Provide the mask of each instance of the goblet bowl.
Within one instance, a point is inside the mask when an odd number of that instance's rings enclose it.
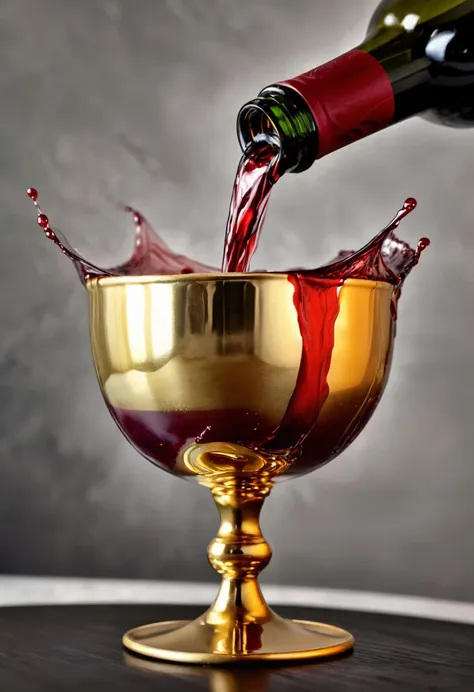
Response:
[[[162,469],[185,478],[193,478],[210,489],[221,515],[221,527],[208,549],[209,562],[223,578],[215,603],[195,622],[159,623],[136,628],[125,634],[123,641],[128,650],[149,657],[189,663],[223,664],[257,660],[293,660],[335,655],[353,647],[352,635],[331,625],[283,620],[264,601],[256,577],[271,559],[271,551],[259,527],[259,514],[264,501],[276,481],[308,473],[339,455],[366,425],[383,391],[389,374],[395,328],[393,305],[395,287],[382,282],[348,280],[336,288],[334,281],[319,280],[314,286],[320,305],[326,305],[326,295],[336,295],[337,310],[315,312],[311,302],[303,315],[289,274],[218,274],[157,277],[108,277],[88,281],[91,345],[96,372],[105,401],[121,432],[140,453]],[[311,330],[303,332],[310,318]],[[328,349],[321,350],[322,337]]]

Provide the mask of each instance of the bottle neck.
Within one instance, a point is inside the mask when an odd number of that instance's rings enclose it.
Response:
[[[244,149],[252,141],[259,138],[274,138],[281,143],[284,170],[299,172],[311,166],[314,160],[398,122],[419,114],[427,114],[445,124],[473,127],[474,121],[474,0],[383,0],[370,23],[368,36],[358,48],[306,73],[263,90],[257,99],[244,106],[239,115],[238,127],[240,143]]]
[[[276,140],[281,144],[283,165],[286,171],[300,172],[310,167],[315,160],[386,127],[393,123],[395,107],[394,95],[391,82],[385,70],[377,59],[363,50],[357,49],[338,57],[334,60],[295,78],[264,89],[257,98],[244,106],[238,115],[238,134],[241,146],[245,150],[249,143],[259,138]]]
[[[282,85],[273,85],[262,90],[257,98],[244,105],[238,114],[237,125],[237,132],[240,145],[244,152],[253,141],[263,140],[278,145],[281,150],[281,173],[288,172],[302,172],[311,166],[317,157],[318,147],[318,130],[315,119],[307,102],[295,89]]]

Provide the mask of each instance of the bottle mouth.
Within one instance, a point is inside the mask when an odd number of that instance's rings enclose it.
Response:
[[[280,148],[281,172],[300,172],[310,167],[314,161],[317,150],[317,134],[314,122],[307,114],[307,105],[298,93],[280,86],[272,86],[263,90],[258,97],[244,105],[239,112],[237,120],[237,132],[239,144],[244,152],[252,142],[262,141]]]
[[[268,100],[259,97],[254,100],[244,105],[239,112],[237,120],[237,133],[240,146],[243,152],[253,141],[266,141],[271,144],[281,147],[283,136],[279,131],[271,110],[268,106]]]

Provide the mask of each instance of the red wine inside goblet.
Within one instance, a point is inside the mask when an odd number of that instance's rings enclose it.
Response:
[[[334,261],[317,269],[292,270],[285,273],[294,290],[294,301],[302,343],[301,363],[295,387],[283,417],[279,421],[265,420],[254,409],[242,407],[225,410],[204,410],[140,411],[108,405],[110,412],[124,434],[136,449],[152,462],[169,470],[174,468],[177,456],[192,443],[230,442],[267,454],[283,454],[291,450],[295,461],[289,473],[301,473],[333,458],[355,438],[368,421],[384,389],[385,379],[375,380],[369,395],[356,387],[349,391],[334,396],[330,411],[323,408],[329,393],[328,377],[334,345],[336,322],[339,314],[341,290],[349,279],[383,282],[392,286],[391,301],[392,329],[397,315],[397,305],[405,279],[418,261],[429,240],[423,237],[415,250],[395,235],[399,224],[416,206],[416,201],[410,197],[388,225],[358,252],[341,252]],[[232,193],[226,232],[222,269],[226,273],[249,272],[251,259],[257,247],[272,189],[279,178],[279,149],[272,142],[254,142],[249,146],[239,165]],[[38,191],[29,187],[28,194],[37,209],[37,221],[45,233],[74,264],[83,283],[100,277],[196,274],[218,274],[219,270],[174,252],[163,241],[140,212],[130,207],[123,208],[132,215],[135,228],[135,244],[131,257],[120,266],[103,269],[83,258],[59,231],[53,228],[38,204]]]

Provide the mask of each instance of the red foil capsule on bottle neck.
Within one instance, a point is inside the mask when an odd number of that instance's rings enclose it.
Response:
[[[279,85],[295,89],[306,101],[315,119],[319,136],[318,159],[332,152],[389,126],[393,123],[395,104],[392,86],[388,76],[380,63],[371,54],[356,49],[290,80],[279,82]]]

